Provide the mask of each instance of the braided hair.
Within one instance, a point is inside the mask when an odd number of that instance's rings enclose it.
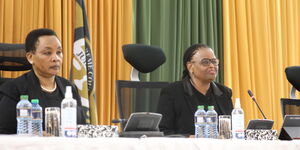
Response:
[[[189,76],[189,72],[187,68],[187,62],[191,61],[192,57],[196,54],[197,51],[203,48],[210,48],[210,47],[204,44],[195,44],[187,48],[184,54],[183,59],[183,65],[184,67],[182,79],[183,79],[188,76]]]

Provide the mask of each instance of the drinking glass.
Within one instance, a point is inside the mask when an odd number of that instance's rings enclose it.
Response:
[[[231,116],[229,115],[220,115],[219,118],[219,138],[222,139],[230,139],[231,137]]]
[[[46,136],[59,136],[60,132],[60,108],[58,107],[49,107],[45,108],[45,128]]]

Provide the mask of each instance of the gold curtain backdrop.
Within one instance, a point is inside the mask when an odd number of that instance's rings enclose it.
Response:
[[[275,121],[274,129],[280,129],[282,122],[282,117],[280,103],[280,98],[288,98],[291,86],[287,80],[284,72],[286,67],[300,64],[299,54],[300,44],[300,29],[299,31],[300,23],[300,1],[296,0],[223,0],[224,42],[224,63],[225,69],[224,79],[225,84],[233,89],[233,99],[240,97],[243,108],[245,112],[245,123],[252,119],[263,118],[258,109],[248,95],[246,90],[251,89],[256,97],[258,102],[265,114],[267,118]]]
[[[98,124],[111,124],[110,121],[118,116],[117,109],[117,105],[115,101],[115,80],[128,80],[130,73],[130,65],[125,62],[122,55],[121,46],[124,44],[132,43],[132,0],[86,0],[87,12],[93,52],[95,77],[96,95],[98,115]],[[0,43],[24,43],[27,33],[36,28],[50,28],[56,31],[62,42],[64,55],[63,64],[60,75],[68,79],[70,75],[70,69],[73,46],[73,38],[75,18],[74,16],[75,10],[75,0],[0,0]],[[0,77],[17,77],[25,72],[0,72]]]
[[[285,67],[300,64],[299,54],[300,44],[299,16],[300,12],[300,1],[296,0],[223,0],[224,60],[225,72],[224,76],[225,84],[233,89],[233,100],[239,96],[245,113],[245,124],[251,119],[263,118],[258,110],[247,94],[247,90],[251,89],[254,93],[267,118],[275,120],[275,129],[279,129],[282,122],[280,103],[280,98],[289,96],[290,85],[286,79],[284,71]],[[117,106],[115,100],[115,80],[120,79],[129,79],[130,70],[130,65],[125,62],[122,56],[121,47],[123,44],[132,43],[132,24],[133,20],[132,7],[132,0],[86,0],[87,12],[91,37],[94,61],[96,90],[99,124],[110,124],[111,119],[117,118]],[[73,48],[74,16],[74,0],[0,0],[0,42],[5,43],[23,43],[27,33],[33,29],[44,27],[54,29],[62,41],[64,52],[64,62],[60,75],[66,78],[70,75],[71,56]],[[17,77],[23,73],[0,72],[0,75],[6,77]]]

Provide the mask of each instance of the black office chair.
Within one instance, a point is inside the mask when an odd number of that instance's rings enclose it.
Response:
[[[290,66],[285,69],[286,76],[288,81],[292,84],[292,87],[290,93],[290,98],[296,98],[295,94],[296,90],[300,91],[300,66]]]
[[[281,98],[281,104],[282,116],[284,117],[286,115],[300,115],[300,100],[298,99],[297,99]]]
[[[120,118],[124,119],[128,119],[130,117],[131,113],[138,112],[156,112],[157,107],[161,89],[165,87],[170,83],[166,82],[147,82],[133,81],[117,80],[116,83],[116,93],[118,104]],[[121,123],[122,129],[124,129],[126,122],[124,121],[122,122]]]
[[[0,70],[3,71],[23,71],[31,69],[31,64],[27,61],[26,57],[26,53],[24,44],[14,44],[0,43]],[[11,78],[4,78],[0,76],[0,85],[7,81],[13,79]]]
[[[166,58],[164,54],[162,49],[158,47],[140,44],[130,44],[126,45],[123,45],[122,47],[124,58],[127,62],[133,66],[131,76],[131,81],[139,81],[139,75],[138,77],[139,72],[146,73],[152,72],[153,71],[160,66],[166,61]]]
[[[281,106],[282,114],[283,118],[285,115],[300,115],[300,99],[296,99],[296,98],[295,94],[297,90],[300,91],[300,66],[290,66],[285,69],[286,76],[288,81],[292,84],[292,87],[290,93],[290,98],[281,98]]]
[[[156,112],[156,110],[160,94],[161,89],[165,87],[170,83],[166,82],[140,82],[138,75],[139,72],[147,73],[151,72],[165,62],[166,58],[161,48],[157,47],[139,44],[129,44],[122,47],[125,60],[133,66],[131,77],[131,81],[119,80],[116,81],[116,98],[118,105],[119,114],[121,119],[121,126],[123,131],[126,124],[124,120],[128,119],[131,114],[135,112]]]
[[[290,98],[281,98],[281,105],[282,115],[284,119],[284,121],[282,127],[280,131],[279,138],[281,140],[291,140],[300,136],[300,132],[298,132],[300,128],[299,124],[300,110],[300,99],[296,99],[296,98],[295,94],[297,90],[300,91],[300,77],[299,79],[300,71],[300,66],[290,66],[285,69],[286,76],[288,81],[292,84],[292,87],[290,93]]]

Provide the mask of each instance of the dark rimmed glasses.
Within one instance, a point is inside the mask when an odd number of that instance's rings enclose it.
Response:
[[[204,66],[209,66],[211,64],[215,65],[213,66],[218,66],[219,64],[219,59],[215,58],[210,58],[212,59],[206,58],[204,58],[198,63]],[[194,62],[196,61],[191,61]]]

